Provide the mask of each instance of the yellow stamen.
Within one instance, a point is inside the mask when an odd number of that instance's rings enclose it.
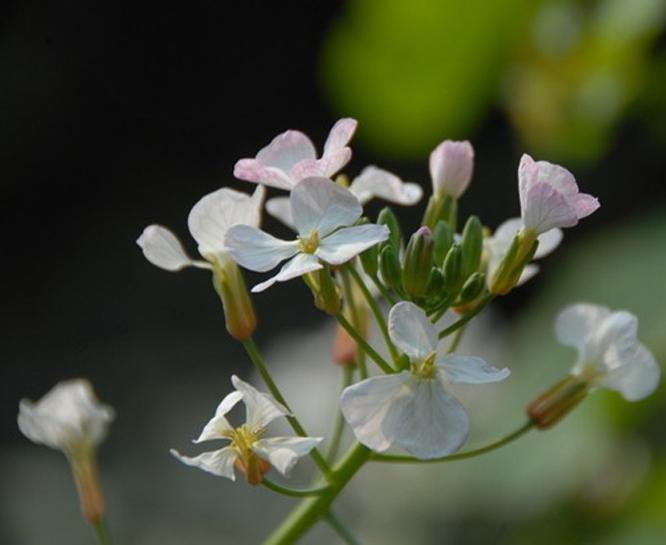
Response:
[[[411,372],[419,378],[426,379],[434,379],[437,373],[437,368],[435,364],[436,355],[435,351],[428,356],[428,357],[421,361],[418,360],[411,363]]]
[[[313,230],[308,237],[298,237],[299,243],[299,248],[301,252],[308,254],[312,254],[318,249],[320,241],[319,235],[317,230]]]

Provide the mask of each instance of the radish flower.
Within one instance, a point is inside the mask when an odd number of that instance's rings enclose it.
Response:
[[[445,140],[434,149],[430,156],[430,173],[432,181],[434,196],[448,196],[458,200],[469,185],[473,173],[474,151],[470,142]]]
[[[507,368],[498,370],[477,357],[454,355],[437,356],[437,330],[421,309],[411,302],[399,302],[389,312],[389,334],[394,344],[410,359],[410,369],[398,373],[368,378],[345,389],[341,397],[341,411],[359,441],[373,450],[382,452],[394,445],[400,446],[417,458],[428,459],[446,455],[459,449],[467,437],[469,426],[469,419],[462,405],[445,389],[445,383],[484,384],[503,380],[511,374]]]
[[[273,466],[287,478],[299,458],[306,455],[321,442],[323,438],[301,437],[264,437],[267,426],[276,419],[289,414],[288,410],[271,396],[260,392],[234,375],[231,379],[233,385],[236,390],[225,397],[219,405],[214,416],[206,425],[194,443],[215,440],[224,440],[231,441],[229,445],[218,450],[206,452],[194,457],[183,456],[175,450],[171,450],[172,454],[184,464],[201,469],[215,475],[235,480],[235,468],[244,473],[249,483],[255,485],[261,482],[265,473]],[[241,399],[246,407],[246,422],[238,427],[233,427],[225,417]]]
[[[280,240],[252,226],[240,225],[231,228],[225,238],[225,245],[237,263],[248,269],[259,272],[269,271],[285,260],[289,260],[275,276],[253,288],[253,292],[263,291],[275,283],[285,281],[324,268],[323,262],[330,265],[341,265],[372,246],[387,239],[389,234],[388,227],[373,224],[352,226],[361,216],[362,208],[357,198],[346,189],[325,178],[308,178],[296,184],[289,198],[294,225],[298,233],[297,239],[292,241]]]

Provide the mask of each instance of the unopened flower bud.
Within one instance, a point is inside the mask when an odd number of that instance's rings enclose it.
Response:
[[[342,326],[338,325],[335,336],[332,352],[333,360],[340,365],[354,365],[358,360],[359,350],[356,342]],[[369,318],[368,309],[366,305],[357,304],[355,312],[352,312],[348,305],[355,304],[344,301],[345,309],[344,314],[347,319],[352,322],[357,332],[366,340],[369,333]]]
[[[377,219],[377,224],[381,225],[385,225],[389,228],[390,234],[388,240],[396,252],[399,252],[401,246],[402,234],[399,222],[391,208],[385,207],[380,212]]]
[[[433,232],[433,239],[434,243],[433,252],[433,258],[436,266],[442,266],[445,258],[454,241],[454,234],[448,222],[440,220],[437,223]]]
[[[448,252],[443,265],[443,270],[445,281],[445,288],[453,297],[460,291],[463,282],[462,271],[462,252],[460,247],[458,244],[454,244]]]
[[[460,293],[460,304],[466,304],[476,299],[481,293],[485,286],[485,274],[480,272],[475,272],[464,283]]]
[[[483,240],[483,227],[478,217],[472,215],[466,222],[463,232],[461,245],[462,255],[462,275],[466,280],[473,273],[479,270],[481,259]]]
[[[432,298],[437,299],[446,293],[445,286],[445,282],[443,273],[437,268],[432,268],[426,286],[426,296],[429,300]]]
[[[402,283],[402,273],[400,261],[397,253],[392,245],[387,245],[380,251],[379,266],[382,278],[387,286],[393,289],[398,289]]]
[[[324,268],[312,273],[316,279],[316,288],[313,292],[315,305],[317,308],[330,315],[334,316],[339,312],[342,304],[342,299],[338,288],[329,270]]]
[[[546,429],[551,427],[555,424],[583,400],[586,396],[589,390],[589,382],[578,376],[570,375],[537,397],[529,403],[526,410],[529,417],[536,426],[541,429]]]
[[[405,252],[402,280],[403,289],[410,297],[419,298],[425,295],[428,281],[432,267],[433,261],[433,242],[432,233],[428,227],[421,227],[411,236]]]
[[[374,245],[368,249],[364,252],[360,254],[360,258],[361,264],[365,273],[371,277],[376,277],[378,272],[379,264],[379,245]]]
[[[246,340],[254,333],[257,323],[254,308],[242,273],[236,264],[230,258],[222,262],[213,262],[213,285],[222,302],[224,311],[226,328],[231,336],[240,341]]]
[[[467,188],[471,180],[473,169],[474,151],[469,141],[457,141],[445,140],[433,150],[430,156],[430,171],[433,187],[433,194],[438,195],[445,195],[458,200]]]

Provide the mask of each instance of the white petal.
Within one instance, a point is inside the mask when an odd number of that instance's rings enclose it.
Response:
[[[342,118],[336,122],[330,131],[324,146],[323,155],[326,156],[345,148],[353,136],[358,124],[356,120],[351,118]]]
[[[460,142],[445,140],[432,151],[429,164],[434,193],[438,195],[448,195],[455,198],[459,198],[469,185],[473,173],[474,151],[468,140]]]
[[[175,235],[168,229],[159,225],[151,225],[146,227],[140,237],[136,241],[138,245],[142,250],[144,255],[149,262],[156,266],[169,271],[177,271],[192,265],[192,261],[185,251],[181,243]]]
[[[577,224],[578,220],[577,212],[564,196],[547,183],[539,182],[530,187],[525,197],[525,206],[522,210],[522,216],[525,227],[535,231],[540,234],[548,231],[554,228],[571,227]]]
[[[358,440],[371,449],[381,452],[387,450],[395,440],[390,412],[393,404],[405,397],[410,395],[410,388],[409,384],[412,380],[411,373],[404,371],[400,373],[372,377],[348,387],[342,392],[340,406],[342,412]]]
[[[248,225],[256,227],[260,224],[262,207],[265,188],[258,186],[252,195],[226,188],[220,189],[205,196],[194,205],[188,217],[188,224],[190,232],[199,245],[199,251],[202,256],[216,256],[226,251],[225,236],[228,230],[235,225]]]
[[[283,265],[281,269],[276,275],[265,281],[254,286],[251,291],[257,293],[266,290],[276,282],[283,282],[310,272],[324,268],[317,258],[317,257],[311,254],[306,254],[300,253]]]
[[[582,350],[593,332],[604,319],[610,315],[610,310],[602,306],[586,303],[578,303],[565,308],[559,314],[556,319],[555,326],[556,337],[560,343],[577,349]]]
[[[444,371],[444,377],[448,382],[455,383],[478,384],[490,383],[502,381],[511,374],[508,368],[498,369],[485,362],[482,358],[476,357],[451,354],[443,357],[438,363],[439,368]]]
[[[412,360],[425,359],[436,350],[438,339],[436,329],[421,309],[413,303],[404,301],[398,303],[391,308],[388,321],[389,336],[395,345]]]
[[[96,446],[106,437],[109,425],[114,417],[113,409],[97,400],[89,381],[82,379],[75,379],[60,382],[36,403],[26,399],[21,400],[19,407],[18,425],[22,433],[34,442],[65,451],[80,444]]]
[[[226,447],[216,451],[205,452],[195,457],[190,457],[184,456],[174,449],[170,450],[171,454],[184,464],[201,469],[217,476],[225,477],[235,482],[234,463],[237,458],[237,452],[232,447]]]
[[[637,401],[645,398],[655,391],[659,383],[661,371],[659,366],[651,352],[643,345],[639,343],[632,359],[621,366],[611,371],[604,377],[600,383],[601,385],[619,392],[629,401]]]
[[[266,203],[266,209],[269,214],[287,226],[295,230],[295,226],[293,220],[291,212],[291,207],[289,197],[276,197],[269,199]]]
[[[363,204],[375,198],[381,199],[398,204],[407,206],[416,204],[422,197],[423,191],[420,185],[412,183],[405,183],[397,176],[385,170],[372,166],[367,166],[352,182],[349,189],[359,200]]]
[[[294,241],[284,241],[276,238],[255,227],[244,225],[238,225],[229,229],[225,238],[225,244],[228,251],[237,263],[246,268],[255,271],[264,272],[274,268],[282,261],[298,253],[298,243]]]
[[[466,440],[469,429],[469,419],[463,407],[443,386],[440,380],[416,380],[412,382],[411,396],[400,400],[392,409],[394,416],[391,420],[394,428],[392,432],[397,444],[419,459],[430,459],[447,455],[458,450]]]
[[[515,237],[523,226],[522,218],[518,217],[514,217],[506,220],[496,228],[492,238],[505,244],[507,250]]]
[[[557,228],[554,228],[538,236],[538,246],[533,259],[540,259],[549,254],[557,248],[561,242],[563,237],[563,233],[561,229]]]
[[[242,394],[237,391],[233,391],[226,396],[217,407],[214,417],[206,424],[199,437],[192,442],[198,443],[209,440],[226,438],[225,433],[231,431],[233,428],[225,417],[242,398]]]
[[[532,264],[527,264],[524,268],[519,279],[516,284],[518,286],[522,285],[538,274],[539,270],[539,266]]]
[[[281,404],[268,394],[260,392],[250,385],[234,375],[231,377],[232,385],[243,395],[243,401],[246,406],[246,423],[254,430],[261,430],[274,420],[282,416],[290,414],[288,410]]]
[[[626,311],[617,311],[612,313],[599,323],[587,341],[581,359],[587,362],[595,362],[607,372],[627,364],[633,359],[638,343],[637,337],[638,321],[636,316]]]
[[[372,246],[389,238],[390,230],[384,225],[369,224],[343,228],[338,230],[322,239],[315,254],[324,261],[332,265],[339,265],[348,261]]]
[[[309,236],[313,230],[317,230],[320,237],[324,237],[339,227],[351,225],[362,215],[362,208],[357,198],[346,189],[325,178],[307,178],[297,184],[291,193],[290,200],[292,215],[297,230],[301,236]]]
[[[256,183],[289,191],[296,183],[289,174],[275,167],[268,167],[263,165],[255,159],[241,159],[234,165],[234,176],[239,179]]]
[[[294,130],[289,130],[273,138],[272,142],[257,153],[256,160],[263,165],[277,168],[285,172],[287,172],[300,161],[316,158],[316,151],[311,141],[304,133]]]
[[[322,441],[322,438],[300,437],[277,437],[262,439],[256,442],[252,449],[261,458],[266,459],[281,473],[286,477],[289,477],[291,471],[299,458],[306,455]]]

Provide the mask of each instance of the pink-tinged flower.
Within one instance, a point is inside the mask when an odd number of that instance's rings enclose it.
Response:
[[[336,122],[331,130],[325,143],[322,157],[318,159],[314,145],[304,133],[294,130],[289,130],[275,137],[270,144],[259,151],[255,158],[239,159],[234,168],[234,176],[239,179],[287,190],[293,189],[298,182],[309,177],[321,177],[330,178],[346,165],[352,157],[351,149],[347,146],[357,128],[357,121],[350,118],[343,118]]]
[[[237,225],[229,230],[225,238],[225,246],[238,264],[248,269],[259,272],[269,271],[285,260],[289,260],[275,276],[253,288],[253,292],[263,291],[276,282],[286,281],[323,268],[322,262],[331,265],[341,265],[372,246],[387,239],[390,233],[386,226],[371,224],[353,226],[361,216],[362,208],[357,198],[346,189],[325,178],[307,178],[296,185],[290,195],[291,216],[298,235],[294,241],[280,240],[255,227],[247,225]]]
[[[437,196],[448,196],[458,200],[470,183],[473,171],[474,151],[469,141],[457,141],[445,140],[434,149],[430,156],[430,171],[433,187],[433,193]]]
[[[518,171],[521,214],[525,229],[538,233],[544,233],[554,228],[563,228],[575,226],[579,220],[590,215],[600,207],[598,199],[588,194],[580,193],[574,177],[568,170],[560,166],[544,161],[534,161],[529,155],[524,154],[521,159]]]

